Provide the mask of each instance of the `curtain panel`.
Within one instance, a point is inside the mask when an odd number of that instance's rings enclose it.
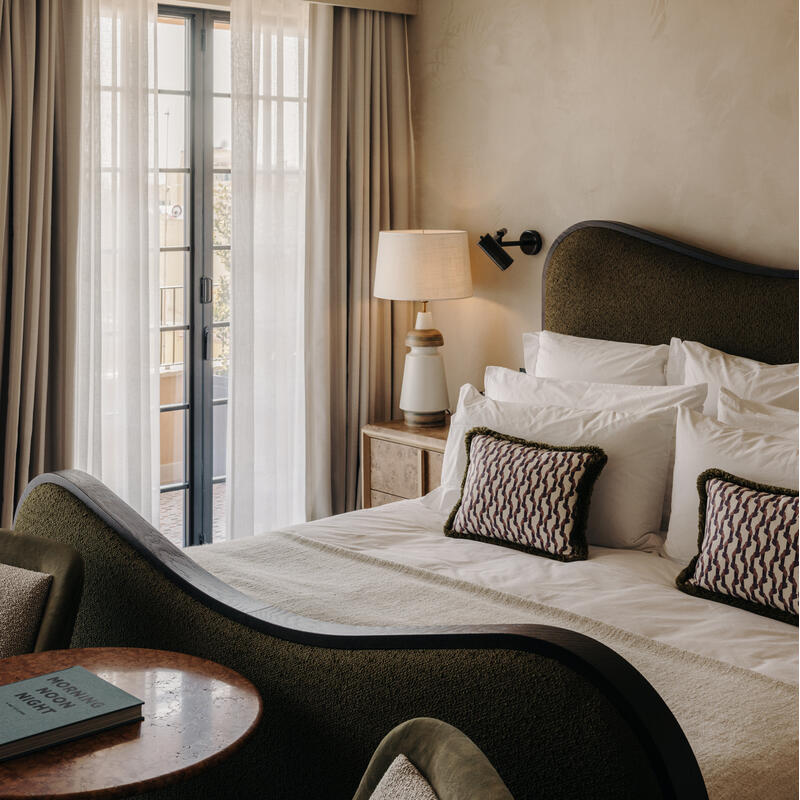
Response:
[[[74,465],[101,479],[149,522],[158,525],[159,489],[159,238],[157,96],[155,92],[157,4],[155,0],[83,0],[83,54],[81,90],[81,139],[76,332],[78,355],[75,380]]]
[[[305,516],[305,403],[303,379],[304,350],[303,335],[305,160],[306,110],[307,4],[299,0],[231,0],[232,126],[231,344],[227,463],[226,526],[230,538],[240,538],[302,521]]]
[[[0,376],[0,483],[2,487],[0,527],[10,527],[16,501],[30,479],[42,472],[71,466],[74,353],[74,308],[72,300],[75,284],[77,212],[77,166],[79,147],[79,100],[81,41],[79,0],[0,0],[0,252]]]
[[[309,102],[305,321],[306,355],[307,517],[313,519],[350,510],[360,505],[359,448],[361,427],[369,421],[390,419],[395,409],[402,376],[402,347],[394,347],[412,326],[412,305],[376,299],[372,293],[379,230],[411,227],[414,222],[414,150],[411,118],[406,19],[403,15],[312,4],[310,22]]]

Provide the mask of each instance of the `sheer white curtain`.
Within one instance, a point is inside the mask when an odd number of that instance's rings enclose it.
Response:
[[[158,217],[156,107],[154,88],[157,3],[153,0],[84,0],[84,36],[77,305],[77,359],[74,465],[101,479],[148,520],[157,523],[159,474],[158,417]]]
[[[232,94],[232,212],[231,361],[227,469],[227,530],[230,538],[240,538],[305,519],[305,413],[303,340],[306,33],[306,4],[300,0],[231,0]]]

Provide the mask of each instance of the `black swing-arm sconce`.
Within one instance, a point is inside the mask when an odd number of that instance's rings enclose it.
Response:
[[[521,233],[519,241],[509,242],[503,241],[503,237],[507,234],[507,228],[501,228],[494,237],[487,233],[480,238],[478,245],[501,270],[506,270],[513,262],[513,258],[503,249],[508,247],[519,246],[524,254],[534,255],[541,251],[542,243],[542,238],[538,231],[532,230],[526,230]]]

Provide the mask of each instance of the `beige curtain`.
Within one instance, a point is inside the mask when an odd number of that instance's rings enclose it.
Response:
[[[410,106],[406,19],[402,15],[313,4],[311,8],[310,27],[305,313],[307,472],[306,509],[309,520],[350,510],[359,506],[359,430],[367,421],[387,420],[395,413],[402,371],[402,338],[411,326],[411,304],[392,303],[372,297],[378,233],[383,229],[412,227],[414,220],[414,156]]]
[[[3,254],[0,269],[0,479],[2,485],[1,528],[11,524],[15,503],[28,481],[40,472],[70,466],[72,377],[74,367],[72,318],[77,225],[77,179],[81,37],[79,0],[0,0],[0,250]]]

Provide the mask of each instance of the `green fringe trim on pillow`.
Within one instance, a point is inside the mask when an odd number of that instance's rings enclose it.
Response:
[[[498,432],[486,427],[476,427],[469,430],[464,437],[467,460],[461,484],[461,493],[444,526],[444,535],[454,538],[469,539],[506,547],[564,562],[588,559],[588,547],[586,539],[586,529],[591,496],[594,484],[608,460],[605,452],[599,447],[590,445],[560,446],[531,441]],[[536,449],[560,452],[577,452],[590,454],[594,457],[587,464],[584,474],[580,479],[576,490],[579,497],[575,510],[575,519],[569,539],[569,543],[573,549],[573,555],[560,555],[531,546],[494,537],[456,531],[452,526],[463,499],[466,481],[469,470],[471,441],[476,435],[486,435],[496,439]]]

